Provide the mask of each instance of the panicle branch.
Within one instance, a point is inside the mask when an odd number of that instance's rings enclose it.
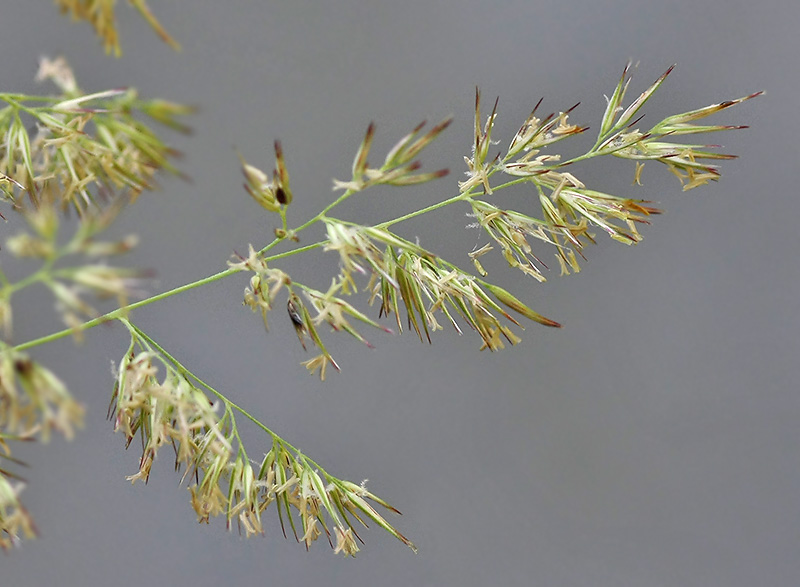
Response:
[[[468,179],[459,183],[460,195],[395,220],[369,227],[336,219],[326,213],[342,199],[377,184],[412,185],[445,173],[413,175],[420,164],[413,159],[450,124],[450,117],[421,136],[423,122],[391,148],[380,168],[370,167],[368,159],[375,135],[375,125],[371,122],[353,160],[351,181],[334,181],[335,188],[347,190],[344,196],[313,219],[324,222],[328,239],[317,244],[340,255],[339,272],[326,293],[295,282],[252,249],[248,258],[230,266],[254,272],[244,303],[265,317],[281,287],[287,286],[287,312],[304,349],[308,337],[322,352],[303,364],[324,378],[327,364],[339,368],[322,341],[318,328],[324,321],[335,331],[345,331],[368,346],[373,346],[350,324],[349,317],[374,327],[381,327],[342,297],[358,292],[357,275],[367,278],[370,303],[380,299],[379,318],[394,312],[398,330],[402,332],[401,307],[405,308],[407,326],[423,340],[431,341],[431,332],[442,328],[436,315],[441,312],[460,334],[459,317],[481,336],[482,348],[501,349],[505,340],[514,344],[520,340],[498,317],[512,318],[501,309],[496,300],[537,322],[551,326],[559,324],[536,313],[503,289],[469,274],[420,246],[389,232],[389,225],[463,200],[469,204],[476,225],[496,243],[507,263],[539,281],[545,281],[546,263],[534,252],[533,240],[553,247],[562,275],[579,271],[585,245],[596,241],[592,228],[598,228],[615,240],[632,246],[643,239],[638,228],[661,211],[649,202],[590,189],[565,167],[596,156],[609,155],[636,160],[635,183],[641,183],[642,161],[649,158],[664,163],[685,182],[685,190],[718,176],[717,169],[697,160],[732,158],[697,146],[667,142],[669,136],[743,127],[693,126],[689,123],[751,98],[757,94],[665,119],[646,133],[633,128],[641,119],[639,112],[672,71],[671,67],[627,107],[622,107],[630,81],[627,65],[604,113],[596,143],[584,154],[564,162],[559,154],[545,151],[566,138],[584,133],[589,128],[568,121],[577,104],[564,111],[539,117],[540,99],[508,145],[505,154],[490,155],[499,101],[495,102],[486,120],[481,115],[481,94],[476,89],[474,137],[471,156],[466,158]],[[532,187],[540,215],[503,208],[487,200],[499,190],[517,185]],[[271,207],[275,200],[266,175],[244,166],[248,192],[258,201],[266,195]],[[480,258],[494,248],[486,244],[468,254],[482,279],[488,274]],[[493,180],[496,174],[513,178],[497,185]],[[303,290],[307,303],[295,294],[293,288]]]
[[[528,238],[554,246],[562,275],[579,271],[578,257],[584,257],[582,250],[587,242],[595,242],[591,227],[598,227],[613,239],[626,244],[635,244],[642,240],[636,225],[649,223],[649,216],[661,213],[646,200],[622,197],[587,188],[574,174],[563,171],[565,167],[587,159],[605,155],[634,160],[636,164],[634,183],[641,184],[644,160],[660,161],[680,179],[685,191],[719,178],[719,168],[703,160],[728,160],[735,156],[710,151],[715,145],[684,144],[665,140],[675,136],[747,128],[743,126],[713,125],[694,125],[690,123],[760,95],[762,92],[667,118],[644,133],[634,127],[641,119],[640,110],[667,78],[674,66],[670,68],[625,108],[623,103],[630,81],[628,63],[607,104],[596,143],[584,154],[564,162],[559,154],[542,151],[555,143],[586,131],[588,127],[570,124],[567,119],[578,104],[561,113],[538,118],[539,101],[511,141],[505,155],[488,158],[488,151],[497,114],[497,101],[484,124],[480,112],[480,92],[476,93],[475,118],[475,139],[471,158],[466,158],[468,179],[459,184],[462,198],[470,203],[478,227],[500,246],[503,256],[509,264],[539,281],[545,281],[543,270],[548,267],[533,251]],[[540,219],[529,213],[500,208],[485,201],[493,192],[514,185],[530,185],[542,210]],[[488,244],[470,255],[480,274],[486,275],[486,270],[477,258],[492,249]],[[516,178],[493,186],[491,179],[496,173]]]
[[[230,529],[234,524],[247,536],[263,534],[262,514],[274,502],[285,537],[288,524],[296,540],[308,547],[323,534],[336,552],[352,556],[359,550],[357,542],[362,542],[353,521],[365,526],[371,520],[413,549],[414,545],[394,528],[367,500],[398,513],[395,509],[360,485],[332,476],[248,413],[193,375],[138,328],[126,320],[121,320],[131,332],[131,343],[118,368],[109,414],[116,430],[124,435],[128,448],[138,436],[142,447],[138,473],[127,478],[132,482],[148,480],[156,458],[162,446],[172,446],[176,470],[184,469],[182,480],[189,483],[190,499],[199,521],[207,523],[215,516],[224,516]],[[271,438],[261,462],[250,460],[240,436],[237,414],[251,421]]]

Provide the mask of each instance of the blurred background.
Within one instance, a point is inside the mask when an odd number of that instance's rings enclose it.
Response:
[[[479,85],[487,103],[500,96],[496,135],[505,145],[541,96],[545,114],[582,102],[570,120],[593,128],[566,153],[590,147],[606,102],[627,60],[637,61],[630,100],[675,62],[679,65],[646,108],[644,127],[673,114],[766,89],[767,95],[712,118],[713,123],[751,125],[750,129],[709,137],[742,158],[724,164],[722,181],[685,193],[671,173],[655,164],[646,165],[643,188],[632,186],[633,164],[603,160],[570,170],[591,188],[653,201],[666,210],[630,249],[602,237],[579,274],[539,284],[508,268],[497,250],[483,258],[492,279],[565,328],[526,327],[523,343],[498,353],[478,352],[479,338],[444,330],[430,347],[407,333],[399,338],[368,332],[374,351],[337,335],[326,339],[343,370],[322,383],[298,364],[307,358],[279,309],[269,331],[240,303],[247,278],[241,275],[137,311],[132,319],[198,374],[340,477],[361,481],[405,513],[395,524],[420,547],[417,555],[376,527],[361,533],[367,543],[354,561],[335,556],[321,539],[310,552],[282,535],[274,511],[269,514],[266,537],[247,540],[225,530],[222,520],[199,526],[166,452],[155,465],[149,486],[125,482],[139,461],[105,419],[112,384],[111,369],[127,349],[128,337],[118,325],[91,330],[83,347],[64,339],[30,353],[59,374],[87,408],[86,427],[75,441],[26,446],[14,454],[30,463],[23,500],[37,521],[42,537],[0,558],[2,586],[189,584],[349,585],[736,586],[791,586],[800,578],[798,288],[800,281],[797,187],[792,175],[798,164],[798,3],[790,0],[637,2],[625,0],[391,2],[358,0],[272,2],[152,0],[151,9],[185,49],[175,54],[124,2],[117,3],[123,58],[107,57],[86,23],[72,24],[48,2],[4,2],[0,24],[3,91],[52,92],[33,81],[39,55],[66,55],[86,92],[135,85],[142,95],[198,105],[190,138],[164,131],[166,140],[185,154],[179,165],[193,182],[162,176],[161,191],[145,194],[121,218],[113,234],[139,233],[142,242],[127,263],[156,270],[154,293],[218,272],[232,253],[271,240],[273,221],[245,194],[234,146],[252,163],[271,170],[273,139],[283,142],[295,197],[289,220],[298,225],[332,199],[331,178],[348,179],[353,156],[369,122],[376,121],[375,160],[420,121],[455,115],[455,123],[423,158],[427,171],[449,166],[451,176],[420,188],[380,189],[353,197],[336,216],[376,223],[454,195],[471,144],[474,88]],[[398,230],[467,269],[469,251],[487,240],[468,225],[464,205],[399,225]],[[14,310],[17,343],[51,332],[59,322],[44,291],[35,290]],[[281,266],[299,280],[325,289],[337,268],[331,253],[300,256]],[[526,209],[529,193],[500,195],[509,206]]]

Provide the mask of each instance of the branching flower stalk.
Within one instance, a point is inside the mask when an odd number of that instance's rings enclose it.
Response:
[[[8,107],[0,111],[0,184],[11,209],[22,213],[32,231],[10,238],[5,249],[15,256],[40,259],[41,268],[14,284],[0,271],[0,318],[7,340],[11,335],[11,295],[38,282],[50,288],[69,328],[16,346],[4,343],[0,371],[0,458],[11,463],[10,444],[58,429],[69,435],[80,422],[80,408],[53,374],[29,360],[22,351],[114,320],[122,323],[131,335],[131,344],[117,369],[110,416],[128,446],[139,436],[143,448],[138,471],[128,479],[146,481],[161,447],[171,445],[200,522],[220,515],[246,535],[263,534],[262,513],[274,502],[285,535],[287,527],[307,547],[323,533],[335,551],[353,556],[361,539],[352,520],[365,524],[369,519],[412,548],[412,544],[380,515],[370,502],[397,511],[361,485],[334,477],[223,394],[202,381],[131,321],[132,310],[242,272],[251,274],[242,301],[268,326],[271,309],[283,306],[303,349],[319,351],[303,365],[324,380],[329,366],[338,371],[326,330],[344,332],[371,348],[361,328],[393,332],[379,321],[393,313],[396,330],[410,329],[426,342],[447,322],[458,332],[475,332],[482,348],[494,351],[520,342],[518,315],[551,328],[561,326],[489,280],[484,257],[497,246],[507,264],[542,282],[548,267],[537,247],[551,247],[563,275],[579,271],[586,244],[594,242],[596,229],[629,246],[642,240],[638,227],[660,212],[647,201],[622,197],[588,188],[575,174],[579,162],[607,154],[635,161],[634,183],[641,184],[644,161],[659,161],[680,179],[685,191],[719,178],[719,169],[711,162],[734,158],[712,150],[713,146],[678,142],[680,137],[745,127],[694,124],[701,119],[754,97],[759,93],[670,117],[642,132],[640,110],[667,77],[672,67],[626,107],[622,107],[630,81],[626,67],[607,104],[595,142],[584,154],[565,161],[552,148],[589,128],[568,122],[576,107],[539,118],[540,101],[504,149],[494,152],[498,100],[485,120],[481,113],[481,94],[476,90],[474,137],[466,179],[458,184],[459,192],[432,205],[371,226],[333,216],[338,204],[377,185],[414,186],[446,176],[447,170],[423,172],[417,157],[452,123],[450,117],[426,131],[424,122],[398,141],[376,167],[369,164],[376,127],[371,122],[356,153],[348,180],[333,180],[341,195],[310,219],[294,227],[286,214],[293,200],[286,155],[277,140],[272,176],[240,157],[246,191],[259,206],[276,218],[275,239],[258,249],[250,244],[247,255],[234,255],[224,271],[143,300],[130,302],[145,273],[105,265],[105,258],[127,252],[136,241],[102,242],[95,237],[110,225],[120,208],[152,184],[152,173],[161,168],[175,171],[168,158],[173,153],[145,126],[128,118],[134,109],[182,130],[176,117],[188,111],[179,105],[140,101],[130,89],[83,95],[63,62],[45,62],[45,75],[58,83],[65,95],[54,99],[0,93]],[[467,255],[477,275],[392,231],[396,223],[463,202],[488,241]],[[0,469],[0,547],[36,533],[29,515],[19,501],[20,481],[6,466]],[[320,250],[338,255],[338,269],[323,286],[296,282],[279,264],[284,258]],[[250,457],[240,437],[237,417],[246,419],[268,436],[260,462]],[[505,210],[495,194],[511,187],[530,191],[539,210]],[[80,226],[66,245],[56,238],[62,210],[76,210]],[[86,293],[116,297],[118,308],[101,315],[85,300]],[[301,234],[313,225],[325,226],[325,239],[300,245]],[[350,300],[360,292],[379,310],[373,318]],[[21,117],[33,116],[41,130],[32,141]],[[64,267],[64,260],[77,255],[104,261]]]
[[[19,466],[24,464],[11,456],[12,443],[39,440],[48,442],[53,430],[59,431],[68,439],[73,438],[76,428],[82,427],[84,410],[72,396],[62,381],[50,370],[4,343],[0,341],[0,548],[5,549],[17,544],[21,538],[33,538],[36,534],[36,528],[32,518],[19,499],[19,495],[25,486],[25,479],[8,468],[7,463]]]
[[[117,430],[125,434],[127,447],[139,435],[143,449],[138,472],[127,479],[148,481],[151,466],[160,448],[167,444],[174,448],[176,470],[184,468],[183,478],[194,480],[189,487],[192,505],[200,522],[208,522],[211,516],[225,515],[229,528],[234,521],[247,536],[263,533],[261,514],[274,502],[285,536],[288,523],[296,539],[308,546],[324,533],[336,552],[353,555],[359,550],[357,543],[361,539],[352,523],[353,519],[366,526],[365,518],[371,520],[414,549],[414,545],[385,520],[367,500],[396,512],[390,505],[360,485],[334,477],[235,403],[194,375],[140,329],[122,318],[131,335],[131,344],[119,367],[109,412]],[[269,449],[259,463],[251,460],[241,439],[236,417],[237,412],[270,436]],[[167,373],[162,380],[158,379],[158,363]]]

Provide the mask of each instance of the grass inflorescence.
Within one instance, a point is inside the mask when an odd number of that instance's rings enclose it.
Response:
[[[640,231],[660,210],[647,200],[612,194],[588,187],[579,177],[580,162],[608,155],[634,161],[633,182],[640,185],[645,161],[664,164],[689,190],[720,178],[719,162],[733,157],[683,137],[746,127],[698,124],[701,119],[760,95],[754,94],[666,118],[650,128],[640,128],[642,108],[670,74],[672,67],[625,107],[630,78],[627,66],[610,96],[594,143],[581,155],[564,160],[556,150],[561,142],[584,134],[590,127],[571,122],[576,107],[540,116],[541,99],[503,147],[493,131],[500,112],[498,99],[485,119],[480,94],[476,89],[473,138],[465,178],[437,203],[373,225],[334,216],[334,209],[346,200],[381,185],[406,189],[447,176],[448,170],[423,171],[420,157],[452,123],[452,116],[429,128],[420,123],[371,165],[377,125],[369,123],[346,179],[332,182],[338,195],[311,218],[294,224],[288,214],[297,195],[290,188],[291,157],[276,140],[271,175],[239,154],[246,192],[274,224],[274,239],[229,260],[227,270],[136,302],[148,273],[108,264],[137,244],[134,236],[107,242],[99,237],[143,190],[152,189],[157,171],[177,172],[172,151],[148,124],[154,121],[185,132],[181,117],[192,109],[162,100],[141,100],[132,88],[83,93],[64,60],[44,61],[39,76],[54,81],[62,93],[56,97],[1,94],[0,188],[7,212],[20,213],[28,230],[6,237],[5,253],[39,261],[39,268],[15,283],[0,270],[0,323],[3,333],[0,364],[0,548],[36,534],[32,518],[18,498],[24,484],[10,450],[14,442],[47,438],[53,429],[69,437],[82,421],[83,410],[54,373],[30,359],[23,351],[71,334],[79,341],[89,328],[112,320],[123,324],[132,341],[116,367],[109,416],[127,446],[142,446],[138,470],[128,480],[147,482],[154,461],[166,446],[190,491],[190,503],[202,523],[219,516],[248,536],[264,534],[262,516],[273,504],[283,531],[308,547],[323,535],[336,552],[354,556],[361,542],[359,528],[372,522],[414,549],[414,545],[377,510],[397,511],[362,485],[335,477],[217,389],[202,381],[133,322],[132,310],[241,273],[250,274],[242,303],[260,316],[266,330],[274,317],[291,322],[301,349],[317,351],[303,365],[324,380],[329,368],[343,368],[334,358],[335,333],[344,333],[371,348],[370,333],[411,331],[428,344],[446,324],[460,333],[474,333],[480,349],[495,351],[520,342],[525,320],[556,328],[561,324],[538,313],[519,297],[490,280],[490,253],[497,248],[505,263],[542,283],[549,272],[544,250],[552,252],[563,275],[579,271],[587,247],[601,233],[630,246],[643,240]],[[400,222],[453,205],[463,205],[486,241],[465,254],[468,269],[392,229]],[[49,287],[67,328],[22,344],[10,344],[13,328],[12,297],[35,283]],[[306,254],[328,254],[331,269],[322,286],[295,281],[282,265],[284,258]],[[61,2],[74,15],[92,20],[112,50],[117,40],[107,29],[111,12],[85,13],[87,3]],[[513,188],[532,194],[530,210],[506,209],[497,193]],[[240,434],[240,422],[258,428],[266,440],[249,453]],[[69,212],[78,218],[73,236],[59,238],[60,220]],[[325,238],[300,245],[300,235],[311,226],[323,226]],[[92,300],[112,297],[116,309],[100,314]]]

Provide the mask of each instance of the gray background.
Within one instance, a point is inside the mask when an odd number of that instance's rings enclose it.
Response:
[[[643,244],[629,249],[606,239],[590,250],[582,274],[539,285],[508,269],[498,254],[486,263],[493,278],[566,328],[527,327],[523,344],[496,354],[478,353],[478,339],[444,331],[430,347],[411,337],[371,336],[373,352],[340,337],[327,338],[344,370],[322,384],[297,363],[306,358],[279,310],[268,335],[240,301],[246,278],[236,277],[135,313],[137,323],[195,370],[341,477],[362,480],[405,512],[397,526],[420,546],[418,555],[376,528],[363,533],[368,543],[354,561],[337,558],[322,541],[311,552],[281,537],[277,519],[268,518],[266,538],[247,540],[226,532],[222,522],[200,527],[167,457],[160,459],[148,487],[124,482],[138,461],[104,419],[111,385],[109,364],[123,354],[128,338],[118,326],[94,329],[82,348],[65,341],[39,348],[32,354],[60,373],[88,409],[86,428],[74,442],[25,447],[16,454],[31,463],[24,500],[38,521],[42,538],[0,559],[1,586],[57,585],[358,585],[783,586],[797,584],[800,573],[798,344],[798,139],[798,3],[794,0],[637,2],[629,0],[534,2],[304,1],[152,2],[152,8],[185,48],[179,55],[166,48],[124,3],[119,4],[123,59],[107,58],[85,24],[72,25],[47,2],[3,2],[0,26],[3,91],[43,91],[32,82],[39,54],[66,54],[86,91],[133,84],[142,94],[198,104],[192,138],[163,134],[186,155],[180,167],[195,180],[190,184],[171,178],[125,213],[115,233],[139,232],[143,242],[129,263],[158,271],[155,293],[222,269],[231,252],[270,239],[272,225],[243,191],[233,144],[255,163],[272,164],[271,141],[283,139],[296,200],[289,217],[297,224],[329,202],[331,177],[347,178],[353,154],[370,119],[378,123],[377,154],[421,120],[456,114],[455,123],[425,159],[427,169],[449,166],[453,175],[423,189],[380,190],[355,197],[338,215],[367,222],[389,218],[452,195],[470,145],[473,87],[480,85],[488,102],[501,95],[497,135],[507,141],[541,95],[547,112],[582,102],[573,119],[595,128],[625,60],[639,60],[631,98],[675,61],[679,66],[646,110],[648,120],[765,89],[768,95],[717,118],[718,122],[751,124],[752,129],[710,138],[742,158],[724,166],[723,181],[685,194],[666,170],[648,164],[643,188],[631,187],[632,165],[609,160],[573,170],[593,188],[657,201],[668,212],[646,230]],[[465,267],[479,234],[466,228],[465,208],[453,208],[401,226],[401,231]],[[34,310],[49,300],[33,289],[17,308],[16,341],[51,332],[54,317]],[[300,280],[326,287],[335,258],[310,254],[283,266]],[[525,206],[525,193],[506,197],[514,206]]]

